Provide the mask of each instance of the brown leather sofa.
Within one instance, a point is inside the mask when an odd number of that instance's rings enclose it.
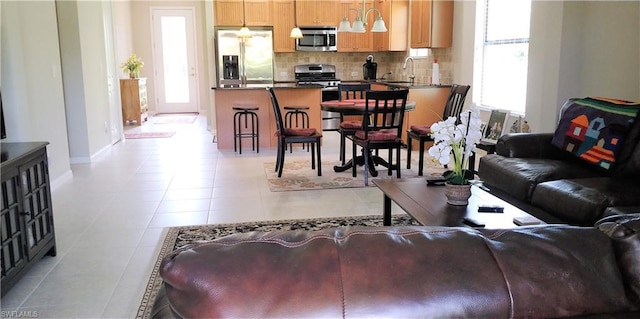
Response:
[[[636,119],[621,148],[621,153],[615,166],[609,171],[601,170],[552,145],[553,133],[520,133],[503,135],[497,142],[495,154],[490,154],[480,158],[478,176],[493,194],[550,223],[568,223],[574,225],[590,226],[600,219],[614,212],[640,212],[640,120]],[[574,99],[570,99],[562,106],[563,111]]]
[[[565,225],[546,225],[503,230],[412,226],[335,228],[316,232],[296,231],[236,234],[212,241],[196,243],[178,250],[166,257],[161,266],[161,275],[165,282],[154,306],[155,318],[354,318],[550,318],[567,317],[610,318],[640,318],[640,213],[611,217],[595,227],[581,227]]]

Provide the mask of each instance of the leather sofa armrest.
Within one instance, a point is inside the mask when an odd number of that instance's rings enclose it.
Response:
[[[507,157],[520,158],[549,158],[553,159],[562,158],[562,151],[561,151],[551,144],[553,133],[511,133],[503,136],[499,139],[496,145],[496,154]]]
[[[632,214],[617,215],[605,217],[595,224],[599,229],[613,240],[615,253],[621,273],[623,274],[625,287],[628,292],[629,299],[636,303],[640,307],[640,266],[640,234],[640,213],[634,213]]]

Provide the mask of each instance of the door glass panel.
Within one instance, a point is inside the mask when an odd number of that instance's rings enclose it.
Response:
[[[167,17],[162,17],[161,23],[162,31],[162,43],[164,72],[165,98],[165,103],[189,103],[189,73],[187,61],[186,19],[183,17]]]

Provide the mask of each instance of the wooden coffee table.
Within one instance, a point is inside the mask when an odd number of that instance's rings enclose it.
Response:
[[[467,206],[456,206],[447,204],[443,186],[427,186],[426,178],[408,178],[404,179],[376,179],[372,181],[384,194],[384,225],[388,227],[391,223],[391,201],[393,201],[421,225],[438,226],[453,226],[470,225],[464,222],[465,217],[473,218],[482,222],[486,228],[512,228],[519,227],[512,221],[516,217],[532,217],[531,215],[487,192],[476,186],[472,186],[472,195]],[[499,205],[504,207],[504,213],[478,213],[478,207],[484,205]]]

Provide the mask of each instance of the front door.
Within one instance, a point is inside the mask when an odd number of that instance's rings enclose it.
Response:
[[[155,83],[158,113],[179,113],[198,112],[198,89],[194,18],[195,8],[182,8],[170,9],[152,8],[153,32],[153,53],[155,64]]]

